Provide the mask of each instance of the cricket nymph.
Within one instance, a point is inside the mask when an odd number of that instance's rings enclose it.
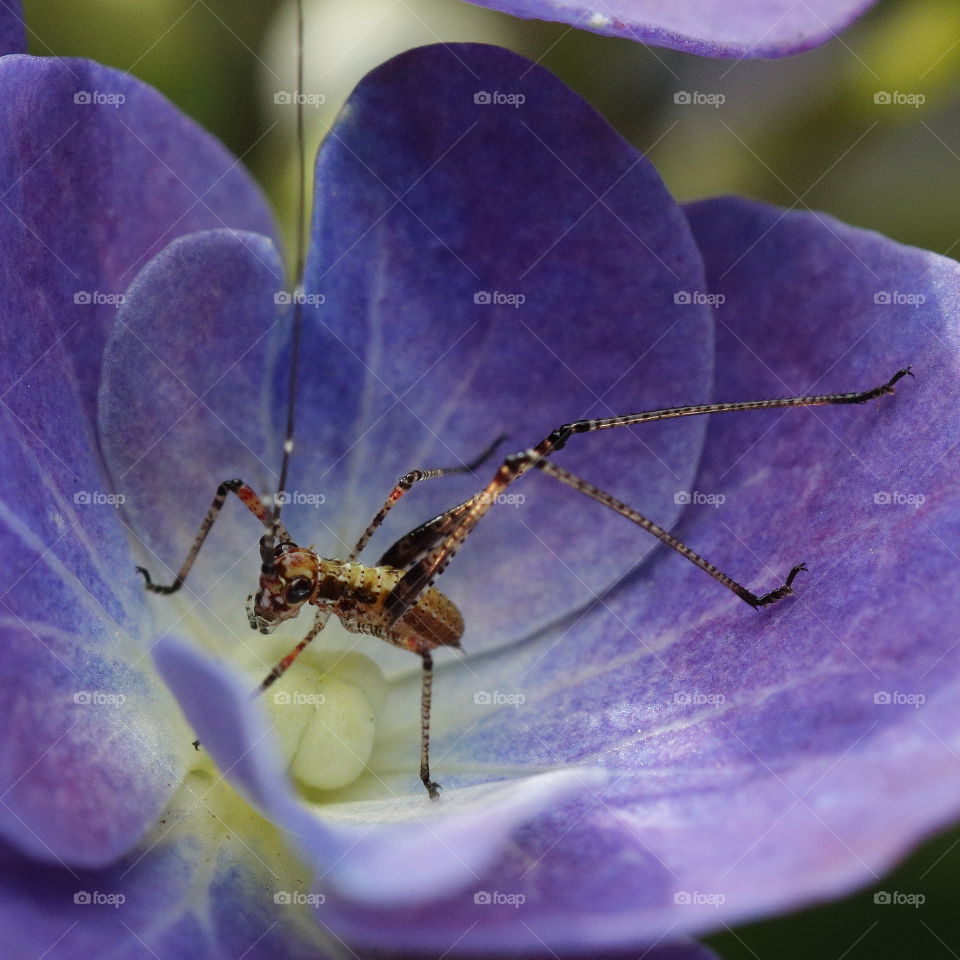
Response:
[[[714,566],[668,531],[607,492],[555,463],[550,456],[563,448],[574,435],[688,416],[833,404],[863,404],[894,393],[896,383],[913,373],[909,366],[899,369],[888,381],[868,390],[752,401],[708,403],[658,409],[605,418],[573,421],[555,428],[537,444],[505,458],[486,485],[469,498],[416,527],[389,547],[375,566],[355,561],[395,504],[417,483],[454,474],[473,473],[494,453],[501,436],[473,461],[459,466],[413,470],[401,476],[345,561],[323,558],[291,540],[279,517],[279,499],[271,510],[241,478],[221,482],[193,543],[172,584],[154,584],[146,568],[138,567],[148,590],[165,595],[179,591],[229,493],[234,493],[268,531],[260,539],[261,573],[258,593],[247,600],[250,626],[268,634],[281,622],[296,617],[306,602],[316,607],[312,628],[265,677],[254,693],[261,694],[280,678],[335,614],[349,632],[374,636],[419,655],[422,661],[420,723],[421,732],[420,777],[431,798],[438,798],[440,786],[429,777],[429,733],[433,670],[432,649],[458,646],[465,626],[455,605],[432,586],[483,516],[510,485],[534,468],[624,517],[677,552],[756,610],[778,602],[793,593],[793,582],[806,565],[795,563],[780,586],[763,594],[755,593]],[[282,490],[293,442],[289,426],[279,483]]]
[[[272,561],[265,563],[261,574],[259,592],[248,599],[248,615],[251,627],[265,634],[271,633],[280,622],[295,618],[305,603],[329,609],[349,632],[375,636],[404,649],[421,654],[440,646],[459,648],[464,629],[462,616],[453,602],[435,588],[429,588],[403,618],[391,624],[385,603],[405,571],[387,565],[369,566],[357,562],[323,558],[291,541],[282,541],[276,547]]]

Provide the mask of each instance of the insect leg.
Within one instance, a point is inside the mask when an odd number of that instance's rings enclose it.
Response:
[[[430,779],[429,766],[429,734],[432,688],[433,667],[432,658],[429,652],[421,653],[423,666],[422,679],[421,712],[421,744],[420,777],[432,800],[438,799],[441,786]]]
[[[656,537],[696,565],[751,606],[757,608],[770,604],[792,593],[792,583],[798,573],[807,569],[803,563],[794,566],[781,586],[766,594],[758,596],[722,572],[664,529],[615,497],[548,460],[540,460],[536,465],[540,470],[618,513]]]
[[[559,426],[534,447],[507,457],[489,484],[473,498],[473,505],[464,513],[460,522],[439,546],[410,567],[388,597],[386,607],[390,623],[395,622],[414,606],[422,594],[442,572],[470,533],[504,489],[538,463],[562,448],[573,434],[584,433],[685,416],[776,408],[836,404],[860,404],[894,392],[894,385],[907,374],[912,376],[911,367],[899,369],[886,383],[866,391],[743,402],[706,404],[667,408],[610,418],[582,420]]]
[[[506,435],[501,435],[470,463],[461,466],[426,470],[413,470],[402,476],[387,498],[382,507],[374,517],[346,559],[348,563],[355,560],[366,545],[375,531],[380,526],[391,509],[414,484],[426,480],[461,473],[472,473],[489,458],[504,439]]]
[[[310,644],[326,625],[332,612],[329,608],[318,607],[315,616],[313,625],[308,633],[283,659],[278,662],[254,691],[253,696],[257,696],[268,688],[283,675],[305,648]]]
[[[187,576],[209,532],[218,516],[229,492],[235,493],[244,504],[265,526],[269,527],[274,523],[272,515],[260,498],[246,483],[239,479],[223,481],[218,487],[212,502],[202,523],[192,546],[184,562],[172,583],[168,585],[154,584],[149,573],[144,567],[136,567],[137,571],[144,576],[146,589],[161,594],[172,594],[179,590]],[[277,527],[281,539],[289,539],[289,535],[279,523]]]

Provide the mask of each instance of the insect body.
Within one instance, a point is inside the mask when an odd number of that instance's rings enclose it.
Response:
[[[329,608],[349,632],[376,636],[404,649],[421,654],[439,646],[458,646],[464,627],[460,613],[450,600],[434,588],[427,589],[404,619],[392,625],[386,609],[387,599],[405,572],[387,565],[372,566],[318,557],[314,552],[285,540],[276,547],[275,574],[261,577],[259,594],[248,599],[248,612],[251,626],[263,633],[271,633],[280,622],[297,616],[305,603]]]
[[[317,610],[315,630],[265,678],[257,692],[264,690],[283,674],[293,660],[325,623],[330,613],[335,614],[348,632],[371,635],[420,655],[423,663],[421,761],[421,778],[431,797],[436,798],[439,786],[429,778],[429,722],[432,681],[432,649],[443,646],[459,648],[464,626],[460,612],[452,602],[436,589],[430,588],[423,593],[402,621],[392,624],[386,607],[389,596],[403,575],[403,571],[388,565],[366,566],[357,562],[322,558],[290,541],[282,541],[276,547],[271,572],[262,572],[258,594],[248,599],[248,611],[251,627],[268,634],[282,621],[296,617],[304,604],[314,604]]]
[[[503,490],[534,467],[635,523],[689,560],[752,607],[766,607],[793,593],[794,578],[807,567],[801,563],[792,567],[781,586],[758,595],[725,574],[664,529],[608,493],[554,463],[551,456],[577,434],[687,416],[830,404],[862,404],[894,392],[894,384],[911,373],[909,366],[896,372],[886,383],[866,391],[767,400],[674,407],[611,418],[575,421],[557,428],[536,445],[506,458],[486,486],[466,501],[420,525],[391,546],[374,566],[360,564],[356,559],[393,506],[416,483],[456,473],[472,473],[490,457],[503,438],[499,438],[469,465],[411,472],[402,476],[345,561],[324,558],[293,541],[279,520],[277,507],[270,511],[254,491],[241,480],[226,481],[219,486],[191,550],[172,585],[153,584],[147,571],[139,567],[149,590],[170,594],[181,587],[229,492],[235,493],[268,530],[260,539],[261,571],[258,592],[247,599],[250,626],[268,634],[281,622],[296,617],[305,605],[315,607],[314,623],[305,637],[265,677],[256,692],[262,692],[278,680],[335,614],[349,632],[371,635],[421,656],[422,665],[420,777],[432,799],[438,796],[439,786],[429,776],[429,725],[433,665],[431,651],[442,646],[457,648],[465,626],[455,605],[431,585]],[[294,445],[289,437],[284,447],[288,455]]]
[[[429,723],[432,689],[432,650],[443,645],[459,649],[464,626],[459,610],[447,597],[432,587],[423,590],[400,619],[390,614],[388,600],[406,572],[393,563],[409,563],[419,558],[474,501],[469,501],[414,530],[391,547],[376,566],[366,566],[355,559],[395,503],[417,482],[454,473],[471,471],[487,458],[503,438],[499,438],[474,463],[459,467],[411,472],[402,477],[345,562],[322,557],[294,542],[254,490],[238,478],[220,484],[190,552],[171,585],[154,584],[146,568],[138,567],[150,591],[168,595],[180,590],[229,493],[233,492],[268,529],[260,544],[262,566],[258,592],[247,600],[248,619],[252,628],[269,635],[281,622],[297,617],[305,604],[316,608],[313,626],[305,638],[268,673],[255,692],[260,694],[281,677],[334,614],[349,632],[371,635],[421,656],[422,665],[420,777],[432,799],[437,797],[440,786],[431,780],[429,769]]]

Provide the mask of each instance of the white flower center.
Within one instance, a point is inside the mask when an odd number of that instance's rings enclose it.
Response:
[[[298,784],[310,790],[333,790],[347,786],[359,777],[368,764],[373,748],[377,721],[388,695],[388,684],[378,666],[368,658],[356,652],[304,651],[295,664],[263,697],[288,761],[291,774]]]

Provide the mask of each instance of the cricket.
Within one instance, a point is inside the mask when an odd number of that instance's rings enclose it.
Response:
[[[274,666],[254,691],[256,697],[277,682],[335,615],[348,632],[374,637],[419,656],[422,664],[420,719],[420,779],[430,798],[436,801],[442,786],[431,778],[429,750],[434,649],[444,647],[458,649],[466,626],[455,603],[433,586],[480,521],[507,488],[534,468],[622,516],[673,549],[756,610],[793,594],[795,577],[807,569],[803,562],[792,566],[781,585],[763,594],[754,593],[706,560],[672,534],[615,497],[555,463],[552,458],[574,435],[681,417],[807,406],[863,404],[894,393],[896,383],[913,372],[905,365],[879,386],[856,392],[678,406],[598,419],[577,419],[550,430],[538,443],[506,456],[489,479],[473,496],[410,530],[385,551],[374,564],[359,562],[360,554],[393,508],[415,484],[455,474],[473,474],[489,461],[506,438],[501,435],[467,465],[412,470],[400,477],[345,559],[327,558],[297,543],[281,522],[282,496],[261,496],[240,478],[221,481],[183,564],[170,584],[155,583],[146,568],[136,567],[149,591],[170,596],[180,590],[228,496],[234,493],[265,529],[259,541],[260,570],[257,588],[246,600],[250,627],[268,635],[281,623],[298,617],[305,606],[314,608],[312,625],[300,641]],[[301,345],[301,301],[298,296],[293,304],[286,426],[277,491],[285,490],[294,444],[297,374]],[[296,270],[298,290],[303,281],[305,171],[302,104],[297,105],[300,193]],[[297,2],[297,90],[303,90],[303,2]]]

